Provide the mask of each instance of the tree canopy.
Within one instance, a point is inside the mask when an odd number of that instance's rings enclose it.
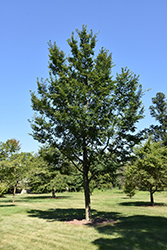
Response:
[[[97,34],[94,35],[92,30],[88,31],[86,26],[83,26],[81,31],[76,30],[77,36],[75,39],[74,32],[67,41],[70,48],[70,53],[67,57],[64,52],[54,43],[49,42],[49,79],[37,81],[38,90],[37,93],[31,91],[31,96],[32,108],[35,113],[31,121],[32,133],[33,138],[44,144],[47,143],[56,148],[69,159],[78,170],[82,173],[83,177],[85,200],[85,210],[86,220],[90,220],[91,216],[89,183],[97,173],[101,155],[107,150],[110,151],[110,157],[116,158],[116,154],[120,160],[123,155],[128,155],[134,145],[139,142],[141,138],[141,134],[136,135],[136,124],[143,116],[144,111],[141,98],[142,96],[142,88],[139,82],[139,77],[126,68],[122,68],[121,73],[116,75],[116,79],[114,80],[111,73],[113,65],[112,56],[103,46],[97,54],[95,52]]]

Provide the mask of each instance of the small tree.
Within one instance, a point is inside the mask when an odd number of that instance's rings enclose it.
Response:
[[[71,163],[69,161],[65,160],[63,155],[61,155],[59,151],[57,149],[45,145],[45,146],[40,148],[37,155],[34,155],[29,171],[27,176],[30,189],[34,192],[40,193],[47,192],[52,192],[52,197],[55,198],[56,196],[56,192],[65,191],[68,186],[68,177],[71,173],[72,169]]]
[[[58,168],[57,170],[55,165],[54,169],[52,165],[51,167],[48,162],[44,160],[41,156],[37,155],[38,156],[34,156],[33,160],[32,160],[30,169],[29,170],[27,175],[29,188],[30,188],[32,192],[37,193],[52,192],[52,197],[55,198],[56,196],[56,187],[57,185],[55,179],[56,177],[59,173]]]
[[[157,191],[163,190],[167,185],[167,147],[163,146],[161,142],[153,142],[150,137],[147,142],[142,146],[138,148],[136,148],[136,160],[131,164],[127,165],[125,176],[126,176],[125,183],[125,192],[129,194],[132,193],[132,196],[136,187],[140,188],[144,188],[144,189],[149,191],[150,193],[150,197],[151,205],[154,206],[154,201],[153,194]]]
[[[0,180],[1,178],[0,185],[0,190],[1,195],[8,190],[9,186],[9,182],[8,180],[10,179],[9,175],[11,175],[10,170],[8,173],[8,169],[7,165],[9,165],[9,162],[13,156],[14,155],[19,151],[21,147],[19,143],[20,142],[15,139],[10,139],[5,142],[0,142]]]
[[[76,30],[78,36],[75,38],[73,33],[67,41],[70,47],[71,53],[68,57],[57,46],[55,42],[53,45],[49,42],[49,72],[50,78],[45,81],[41,80],[41,82],[37,81],[38,87],[38,94],[31,93],[32,108],[36,112],[31,122],[33,138],[42,143],[47,143],[51,146],[58,148],[61,153],[70,160],[77,169],[82,173],[85,199],[85,216],[86,220],[90,220],[91,216],[90,195],[89,184],[98,171],[100,156],[109,148],[111,155],[116,154],[120,154],[120,149],[128,154],[131,148],[140,140],[140,136],[135,134],[136,129],[135,125],[143,116],[143,108],[141,99],[142,91],[138,76],[126,68],[122,70],[121,74],[117,74],[116,80],[112,80],[111,71],[113,65],[111,56],[106,49],[102,48],[99,53],[95,56],[96,35],[93,35],[93,31],[88,32],[86,26],[83,26],[82,31]]]
[[[0,145],[0,175],[1,181],[3,184],[3,191],[4,189],[4,184],[6,188],[6,190],[12,187],[13,191],[13,203],[15,199],[15,195],[18,185],[19,181],[22,181],[22,185],[23,184],[23,180],[28,166],[28,162],[31,155],[30,153],[19,153],[20,148],[21,150],[20,142],[15,139],[10,139],[5,142],[1,142]]]
[[[30,157],[29,153],[23,153],[23,152],[21,153],[14,154],[9,158],[0,162],[0,172],[3,173],[3,182],[6,184],[7,188],[12,188],[13,190],[13,202],[15,201],[15,197],[16,191],[20,180],[20,184],[23,184],[23,180],[26,175],[28,165],[29,155]]]

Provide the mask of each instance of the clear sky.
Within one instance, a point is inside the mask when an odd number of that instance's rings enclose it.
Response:
[[[36,91],[37,87],[36,81],[38,77],[48,78],[48,41],[56,42],[59,47],[66,53],[69,54],[69,48],[66,41],[75,28],[81,29],[83,24],[88,24],[88,29],[92,29],[94,33],[100,31],[98,35],[97,52],[102,46],[108,49],[112,53],[113,61],[116,65],[113,71],[114,77],[116,72],[120,73],[122,67],[126,66],[135,73],[140,75],[140,81],[144,90],[151,88],[142,99],[145,106],[145,119],[139,125],[140,128],[147,127],[155,121],[150,116],[148,108],[152,103],[151,98],[155,96],[157,92],[162,92],[167,96],[167,24],[167,0],[86,0],[82,1],[76,0],[6,0],[0,2],[0,141],[4,142],[8,139],[14,138],[21,141],[22,151],[29,152],[33,151],[37,153],[39,144],[29,135],[31,128],[28,120],[34,115],[31,106],[30,95],[29,90]]]

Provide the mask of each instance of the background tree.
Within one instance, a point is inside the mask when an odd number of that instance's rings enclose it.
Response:
[[[151,205],[154,206],[154,201],[153,194],[157,191],[163,190],[167,185],[167,147],[163,146],[161,142],[152,142],[150,137],[142,147],[136,148],[136,160],[132,163],[128,165],[127,166],[125,176],[126,176],[125,183],[125,192],[130,196],[134,195],[135,191],[135,188],[144,188],[144,189],[149,191],[150,193],[150,197]]]
[[[55,198],[56,196],[55,192],[58,191],[64,191],[66,187],[65,178],[65,176],[61,176],[60,169],[60,156],[59,151],[49,147],[41,147],[37,155],[34,155],[33,159],[31,163],[31,166],[29,170],[27,175],[28,183],[29,187],[33,193],[43,193],[52,192],[52,197]]]
[[[158,121],[159,125],[151,125],[151,132],[155,141],[161,140],[162,142],[163,140],[164,145],[167,146],[167,101],[164,93],[158,92],[156,95],[156,97],[152,98],[153,105],[150,106],[150,112],[151,116],[155,118],[156,121]]]
[[[43,185],[38,186],[38,191],[40,187],[41,188],[45,189],[45,191],[52,191],[52,197],[54,198],[56,197],[55,192],[57,188],[56,177],[57,177],[59,168],[58,168],[60,160],[60,152],[56,149],[52,147],[47,146],[41,147],[38,153],[39,162],[40,161],[44,162],[38,167],[38,171],[42,170],[40,175],[36,173],[35,172],[35,176],[38,175],[38,182],[41,177]],[[35,164],[36,166],[36,161]],[[62,188],[63,190],[63,187]]]
[[[8,159],[14,154],[18,152],[21,148],[20,144],[19,144],[20,142],[15,139],[10,139],[5,142],[0,142],[0,161],[3,160]]]
[[[21,147],[19,143],[20,142],[15,139],[10,139],[5,142],[0,142],[0,196],[2,196],[8,190],[8,186],[4,179],[6,178],[6,171],[5,173],[3,166],[2,168],[3,161],[8,159],[9,160],[11,156],[19,151]]]
[[[111,71],[113,65],[111,56],[106,49],[102,48],[95,57],[96,34],[94,36],[92,31],[87,31],[87,27],[83,26],[82,31],[76,30],[78,36],[75,38],[73,33],[67,41],[70,47],[71,53],[68,57],[57,46],[55,42],[53,45],[49,42],[49,70],[50,78],[45,81],[41,80],[41,82],[37,81],[38,87],[38,92],[37,96],[33,91],[31,94],[32,107],[35,112],[35,115],[31,122],[33,138],[42,143],[46,143],[58,149],[63,155],[69,159],[78,170],[82,173],[85,199],[85,212],[86,220],[90,220],[91,216],[90,197],[89,183],[98,172],[100,157],[110,145],[110,151],[112,156],[124,148],[126,152],[130,151],[131,146],[138,142],[139,137],[134,136],[135,130],[135,123],[139,121],[143,116],[143,108],[141,100],[142,92],[138,77],[126,68],[122,70],[121,74],[117,75],[116,80],[112,80]]]
[[[123,161],[122,163],[118,162],[118,160],[113,157],[110,152],[104,152],[102,156],[100,156],[100,159],[97,159],[97,164],[96,162],[94,163],[95,167],[98,163],[98,171],[96,175],[95,175],[93,179],[94,181],[94,188],[97,188],[103,190],[110,189],[114,187],[121,187],[122,183],[121,178],[122,180],[122,173]]]
[[[26,177],[26,173],[28,169],[29,160],[30,154],[21,152],[22,153],[18,153],[14,154],[7,159],[0,162],[0,175],[2,176],[2,180],[4,184],[5,183],[7,189],[13,189],[13,203],[15,200],[15,196],[18,186],[19,183],[21,188],[21,186],[24,186],[24,178]]]
[[[2,197],[7,191],[7,186],[5,182],[1,179],[0,182],[0,197]],[[1,177],[0,176],[0,178],[1,178]]]
[[[56,149],[47,145],[44,146],[39,149],[38,154],[34,155],[33,159],[31,163],[31,166],[27,175],[28,183],[29,183],[29,187],[33,193],[44,193],[52,192],[52,197],[55,198],[56,196],[56,192],[60,192],[64,191],[69,190],[77,191],[79,188],[79,183],[78,183],[75,178],[75,174],[78,178],[78,174],[74,166]]]
[[[14,139],[10,139],[5,142],[1,142],[0,145],[0,171],[1,187],[3,187],[3,190],[6,191],[9,189],[13,189],[13,203],[15,199],[15,195],[18,185],[18,184],[20,180],[20,185],[22,184],[23,185],[24,178],[26,174],[27,168],[28,170],[28,165],[31,154],[29,153],[23,153],[25,152],[19,153],[19,152],[21,148],[20,143],[18,140]]]

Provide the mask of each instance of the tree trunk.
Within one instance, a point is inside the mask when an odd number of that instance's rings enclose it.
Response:
[[[55,198],[56,197],[55,192],[55,187],[53,187],[52,190],[52,198]]]
[[[86,221],[90,221],[91,219],[91,212],[90,197],[90,193],[89,186],[88,175],[86,172],[83,177],[84,179],[84,188],[85,204],[85,217]]]
[[[15,201],[15,196],[17,185],[15,185],[13,191],[13,204]]]
[[[89,169],[88,162],[88,158],[86,146],[86,138],[84,135],[83,140],[83,176],[84,188],[85,204],[85,217],[86,221],[90,221],[91,219],[91,214],[90,197],[89,182],[88,175]]]
[[[150,193],[150,197],[151,205],[154,206],[154,202],[153,193],[154,193],[151,188]]]

